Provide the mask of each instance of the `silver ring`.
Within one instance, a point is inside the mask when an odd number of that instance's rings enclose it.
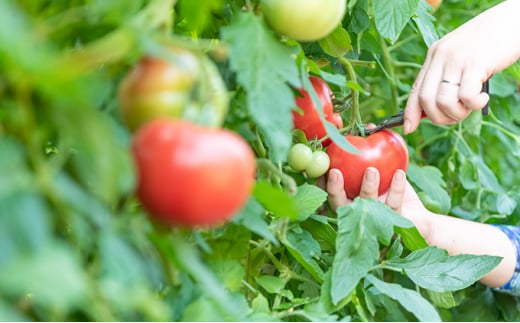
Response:
[[[455,86],[459,86],[462,84],[454,82],[447,80],[443,79],[442,81],[441,79],[441,83],[445,83],[450,84]]]

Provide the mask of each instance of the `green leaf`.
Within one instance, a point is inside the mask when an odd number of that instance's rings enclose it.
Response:
[[[306,220],[309,216],[313,215],[316,211],[327,199],[328,194],[323,190],[317,186],[306,183],[298,187],[298,190],[294,198],[296,203],[298,207],[298,214],[299,212],[298,220],[302,221]]]
[[[376,27],[379,33],[392,44],[396,42],[404,28],[416,11],[419,4],[419,0],[372,0],[375,16],[375,21]]]
[[[115,280],[122,284],[131,284],[130,285],[142,282],[146,279],[146,271],[144,265],[144,261],[130,244],[115,232],[111,230],[105,230],[100,234],[99,243],[99,253],[101,260],[101,269],[105,278]]]
[[[249,249],[249,242],[251,238],[251,232],[241,226],[231,224],[222,228],[219,235],[214,238],[208,240],[211,251],[205,258],[221,282],[232,292],[239,290],[242,286],[242,281],[244,278],[244,268],[240,262],[247,256]]]
[[[255,281],[270,294],[279,294],[284,288],[286,284],[285,280],[275,276],[265,275],[261,275],[263,276],[255,277]]]
[[[292,49],[278,41],[263,23],[261,18],[251,13],[239,13],[233,23],[222,30],[222,38],[230,45],[230,63],[232,68],[237,74],[237,81],[247,90],[247,108],[252,118],[258,125],[265,139],[271,153],[270,157],[274,162],[285,161],[287,157],[287,152],[291,145],[292,116],[291,111],[295,105],[293,94],[289,85],[301,86],[295,60],[291,57],[293,53]]]
[[[367,275],[366,280],[369,282],[382,293],[391,298],[397,301],[406,309],[417,317],[420,321],[431,322],[440,322],[441,318],[433,306],[417,292],[413,290],[407,289],[398,284],[385,282],[371,275]]]
[[[417,8],[416,15],[412,17],[413,21],[418,28],[422,36],[425,43],[428,47],[439,38],[435,27],[435,23],[436,19],[430,13],[431,8],[426,1],[420,0]]]
[[[349,297],[344,297],[341,301],[334,305],[331,295],[332,287],[332,269],[329,269],[324,275],[324,279],[321,286],[319,302],[324,306],[327,313],[332,313],[338,311],[352,301],[352,293],[347,296]]]
[[[356,1],[356,6],[352,9],[350,22],[348,26],[348,30],[358,34],[366,30],[370,25],[370,19],[367,12],[367,8],[362,8],[359,4],[362,2],[367,3],[367,1]]]
[[[334,314],[329,314],[326,310],[321,302],[312,302],[314,303],[307,304],[300,313],[306,319],[311,322],[338,322],[338,316]]]
[[[319,40],[319,44],[325,53],[333,57],[342,57],[346,55],[352,49],[351,40],[349,35],[347,31],[343,29],[341,25],[338,25],[336,29],[326,37]]]
[[[171,259],[174,260],[175,264],[186,273],[199,285],[204,287],[203,292],[208,298],[223,314],[226,321],[231,320],[235,320],[242,321],[249,310],[243,303],[232,297],[229,292],[221,283],[215,274],[202,260],[197,249],[188,243],[181,237],[175,236],[171,236],[169,241],[161,240],[157,236],[157,241],[167,254],[171,255]]]
[[[451,207],[451,199],[445,188],[446,188],[446,184],[442,177],[443,176],[440,170],[433,166],[421,166],[411,163],[408,168],[407,172],[407,176],[410,181],[427,194],[429,199],[435,201],[439,208],[440,213],[447,214]]]
[[[322,254],[319,243],[314,239],[310,233],[294,225],[287,233],[286,236],[280,239],[289,252],[320,284],[323,280],[323,276],[324,274],[318,262]]]
[[[496,207],[497,211],[501,214],[509,215],[513,213],[516,208],[518,202],[514,199],[505,194],[500,194],[497,196],[496,203]]]
[[[327,222],[320,221],[322,218],[326,218],[323,216],[319,216],[315,215],[317,216],[312,216],[308,219],[300,224],[304,229],[311,233],[315,240],[320,244],[322,251],[326,251],[335,252],[335,247],[336,239],[337,235],[335,229]]]
[[[335,305],[349,294],[359,282],[377,262],[379,257],[379,247],[378,240],[384,244],[388,245],[394,232],[393,227],[396,226],[409,228],[414,227],[412,223],[392,210],[386,205],[378,201],[356,198],[352,203],[341,207],[337,209],[338,221],[338,235],[336,245],[337,252],[334,258],[332,269],[332,300]]]
[[[438,307],[443,308],[449,309],[454,307],[458,305],[458,303],[455,299],[454,295],[450,292],[437,292],[430,290],[426,290],[429,299],[432,303],[434,305]]]
[[[5,198],[0,197],[0,246],[0,269],[3,264],[8,264],[19,255],[35,253],[51,244],[53,240],[52,231],[51,213],[47,204],[40,196],[32,193],[19,194]]]
[[[179,8],[179,20],[183,20],[184,23],[183,28],[192,31],[202,32],[207,24],[211,21],[212,16],[212,11],[217,11],[215,10],[223,7],[223,0],[200,0],[196,1],[188,0],[179,0],[177,4]]]
[[[264,218],[266,212],[262,205],[254,198],[250,198],[245,206],[237,215],[233,217],[232,222],[243,226],[248,229],[257,234],[276,245],[278,242],[275,236],[271,231],[268,224]]]
[[[403,259],[391,259],[385,262],[382,266],[389,269],[403,271],[413,282],[422,287],[437,292],[456,291],[468,287],[477,281],[497,266],[501,259],[500,257],[480,255],[482,256],[462,254],[449,257],[446,250],[433,247],[429,247],[412,252],[410,255]]]
[[[291,219],[298,219],[298,206],[296,203],[295,199],[282,189],[273,187],[268,183],[263,181],[261,182],[257,182],[253,190],[253,195],[265,208],[274,215],[278,217],[287,217]]]
[[[0,167],[3,171],[2,178],[0,182],[0,197],[7,197],[10,195],[14,195],[20,192],[25,192],[34,190],[35,184],[28,167],[24,156],[23,147],[14,140],[8,137],[0,137],[0,150],[3,154],[0,154]]]
[[[4,292],[14,297],[21,297],[29,294],[32,302],[47,308],[53,308],[59,311],[75,307],[85,300],[88,294],[88,288],[86,276],[79,262],[75,257],[73,251],[64,245],[56,244],[52,244],[34,254],[21,253],[12,261],[6,266],[2,267],[2,275],[0,275],[0,289]]]

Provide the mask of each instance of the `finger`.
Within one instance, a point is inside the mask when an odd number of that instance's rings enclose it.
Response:
[[[377,169],[373,167],[368,167],[365,172],[361,186],[360,193],[360,197],[364,198],[368,198],[377,199],[378,195],[379,181],[379,173]]]
[[[458,122],[464,119],[468,116],[471,111],[467,109],[464,105],[459,99],[459,84],[448,83],[444,76],[439,85],[436,102],[438,109],[445,115],[440,119],[432,119],[432,122],[436,123],[445,124],[449,124],[454,122]]]
[[[404,171],[399,169],[394,174],[388,194],[385,203],[390,207],[397,212],[400,212],[403,202],[407,183],[406,179],[406,175]]]
[[[489,95],[482,91],[482,85],[485,81],[486,77],[477,72],[472,69],[468,69],[470,70],[465,70],[461,80],[461,85],[459,91],[459,97],[460,101],[464,104],[465,108],[472,110],[479,110],[483,108],[489,100]]]
[[[330,169],[328,173],[327,182],[328,201],[332,209],[335,210],[339,207],[343,205],[347,204],[351,201],[347,197],[346,193],[344,189],[344,182],[342,174],[338,169]]]
[[[437,100],[439,88],[441,84],[448,85],[444,90],[443,96],[445,97],[449,92],[454,90],[451,84],[443,83],[441,82],[444,69],[444,58],[433,58],[431,63],[425,76],[419,92],[419,101],[423,110],[432,122],[438,124],[446,123],[451,121],[437,106]],[[453,92],[453,96],[457,97],[458,92]],[[454,80],[458,82],[458,79]]]
[[[404,114],[404,119],[403,130],[404,134],[408,134],[416,130],[419,124],[421,117],[423,111],[419,101],[419,89],[421,88],[423,80],[430,63],[431,57],[431,51],[428,51],[426,59],[415,80],[411,90],[405,107]],[[433,48],[435,45],[432,45]]]

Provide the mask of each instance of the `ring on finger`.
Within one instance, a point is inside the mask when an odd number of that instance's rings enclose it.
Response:
[[[450,84],[456,86],[460,86],[461,84],[457,82],[450,81],[445,79],[443,79],[439,82],[442,83]]]

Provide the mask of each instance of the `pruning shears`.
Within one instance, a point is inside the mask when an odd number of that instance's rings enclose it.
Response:
[[[404,122],[404,111],[400,111],[400,112],[387,118],[374,127],[369,129],[365,128],[365,136],[367,136],[383,129],[393,128],[398,126],[402,126]],[[482,92],[489,93],[489,80],[486,80],[482,85]],[[489,101],[481,110],[483,116],[487,116],[489,113]],[[420,118],[425,118],[427,115],[423,112]]]

